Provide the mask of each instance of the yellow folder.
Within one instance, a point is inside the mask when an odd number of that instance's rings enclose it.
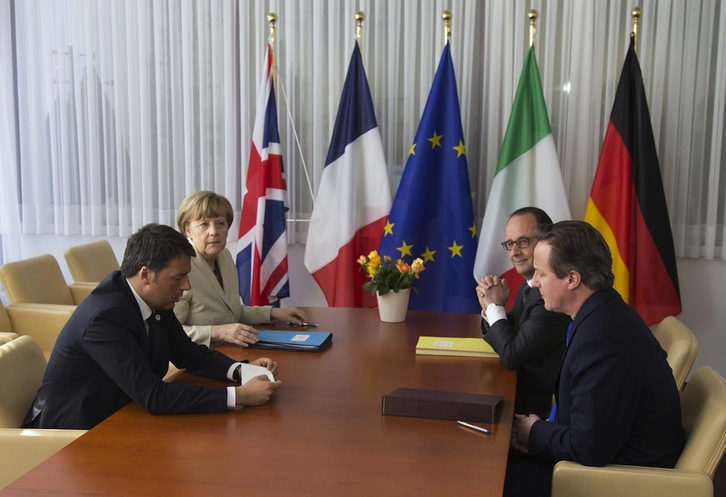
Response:
[[[443,355],[454,356],[477,357],[499,357],[492,347],[482,338],[445,337],[431,336],[420,336],[416,348],[416,354],[425,355]]]

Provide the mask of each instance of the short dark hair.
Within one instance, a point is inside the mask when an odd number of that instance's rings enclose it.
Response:
[[[527,215],[531,215],[535,218],[536,222],[536,232],[540,232],[545,226],[552,224],[552,220],[548,214],[543,210],[537,207],[531,206],[526,206],[528,207],[523,207],[516,210],[510,215],[509,220],[516,216]]]
[[[153,223],[144,226],[131,236],[128,240],[121,266],[121,272],[127,279],[135,276],[144,265],[155,273],[160,271],[167,267],[172,259],[182,256],[195,256],[195,249],[183,235],[171,227]]]
[[[577,271],[581,276],[583,284],[594,291],[612,287],[614,280],[612,269],[612,257],[609,247],[600,233],[592,226],[585,221],[563,221],[547,226],[539,235],[539,241],[547,243],[551,247],[548,264],[557,278],[563,278],[571,271]]]

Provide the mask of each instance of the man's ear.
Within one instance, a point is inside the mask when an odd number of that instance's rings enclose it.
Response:
[[[151,282],[152,276],[152,271],[146,266],[142,266],[142,267],[137,274],[138,277],[142,284],[147,285]]]
[[[581,274],[575,270],[571,270],[567,276],[568,280],[568,289],[574,290],[580,286],[581,282]]]

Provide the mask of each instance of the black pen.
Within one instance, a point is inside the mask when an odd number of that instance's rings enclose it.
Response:
[[[481,432],[485,434],[491,434],[491,430],[483,427],[478,426],[462,421],[457,421],[457,423],[465,427]]]
[[[302,324],[298,325],[292,322],[288,321],[287,324],[290,326],[294,326],[313,327],[317,327],[318,325],[317,323],[309,322],[303,322]]]

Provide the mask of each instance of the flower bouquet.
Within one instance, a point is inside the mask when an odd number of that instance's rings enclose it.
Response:
[[[406,263],[401,258],[394,262],[391,257],[386,255],[382,257],[374,250],[367,255],[369,256],[361,255],[357,261],[370,280],[363,284],[364,289],[380,295],[384,295],[391,291],[396,293],[403,289],[409,289],[413,287],[414,280],[419,278],[420,273],[425,269],[424,264],[421,258],[415,258],[411,264]]]

